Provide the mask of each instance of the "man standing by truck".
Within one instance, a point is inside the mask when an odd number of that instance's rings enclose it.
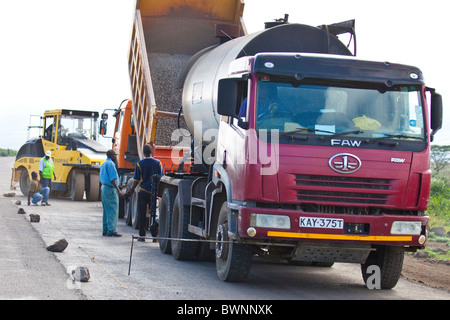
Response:
[[[119,197],[124,196],[118,187],[116,180],[118,179],[118,175],[115,164],[116,160],[116,153],[112,150],[108,150],[106,154],[107,158],[100,168],[100,175],[99,177],[101,185],[101,197],[103,209],[103,236],[121,237],[121,235],[117,233],[116,229],[118,218]]]
[[[143,149],[144,159],[137,162],[134,177],[133,176],[134,181],[131,189],[127,192],[127,196],[130,196],[134,191],[137,185],[139,184],[138,201],[138,213],[139,237],[138,241],[145,241],[146,230],[145,225],[147,205],[151,208],[152,202],[152,193],[154,192],[152,182],[152,177],[155,175],[163,175],[163,169],[160,161],[151,157],[152,153],[152,149],[150,145],[144,145]]]

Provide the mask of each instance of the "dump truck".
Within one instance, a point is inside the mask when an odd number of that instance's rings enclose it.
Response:
[[[98,142],[98,122],[99,112],[95,111],[72,110],[68,109],[46,110],[38,126],[42,129],[40,137],[29,139],[18,151],[12,172],[11,189],[15,189],[19,186],[22,193],[27,196],[29,192],[31,175],[34,170],[39,176],[39,163],[47,151],[51,151],[56,179],[52,180],[51,191],[52,196],[68,196],[76,202],[85,198],[89,201],[98,201],[100,197],[99,168],[106,159],[107,148]]]
[[[356,49],[341,42],[338,38],[345,33],[354,39],[354,20],[316,27],[287,22],[288,17],[266,24],[266,29],[248,35],[242,17],[245,3],[241,0],[193,1],[174,0],[170,1],[143,0],[137,1],[128,62],[132,93],[132,107],[138,154],[141,159],[142,145],[169,139],[172,146],[190,146],[190,168],[166,173],[159,182],[159,246],[162,253],[171,253],[176,260],[215,260],[218,277],[224,281],[244,281],[249,274],[254,256],[285,261],[292,264],[330,266],[337,262],[360,264],[364,282],[372,281],[375,270],[380,289],[396,286],[402,268],[404,252],[422,249],[426,244],[428,218],[426,214],[430,189],[430,143],[442,124],[442,98],[435,90],[426,86],[420,68],[395,63],[361,60],[355,57]],[[183,115],[187,130],[160,123],[157,114],[162,111],[177,112]],[[172,134],[170,130],[180,130],[183,134]],[[179,153],[174,153],[174,161],[179,161]]]

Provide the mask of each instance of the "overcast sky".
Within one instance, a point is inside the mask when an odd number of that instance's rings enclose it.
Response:
[[[106,108],[116,108],[122,100],[131,97],[127,66],[127,59],[135,0],[0,0],[0,147],[17,149],[27,140],[27,127],[30,121],[30,115],[41,115],[45,110],[65,108],[101,111]],[[311,1],[287,0],[245,0],[244,20],[250,34],[264,28],[264,22],[283,17],[287,12],[290,22],[314,25],[328,24],[356,18],[358,58],[409,64],[419,67],[424,73],[427,85],[435,88],[444,96],[444,128],[436,136],[435,144],[450,144],[450,126],[447,99],[450,95],[448,37],[446,22],[448,18],[446,2],[442,0],[421,1],[417,0],[403,1],[394,0],[362,1],[331,0]]]

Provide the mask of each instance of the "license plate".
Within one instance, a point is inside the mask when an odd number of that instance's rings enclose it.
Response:
[[[316,228],[338,229],[343,229],[344,225],[344,220],[342,219],[322,218],[308,217],[300,217],[299,227]]]

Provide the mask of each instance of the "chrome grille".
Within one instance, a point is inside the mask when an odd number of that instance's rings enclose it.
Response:
[[[382,205],[386,203],[387,197],[390,194],[389,189],[391,181],[387,179],[359,178],[342,176],[331,176],[303,175],[297,174],[295,177],[297,196],[298,201],[317,202],[330,202],[341,203],[364,204],[371,204]]]

